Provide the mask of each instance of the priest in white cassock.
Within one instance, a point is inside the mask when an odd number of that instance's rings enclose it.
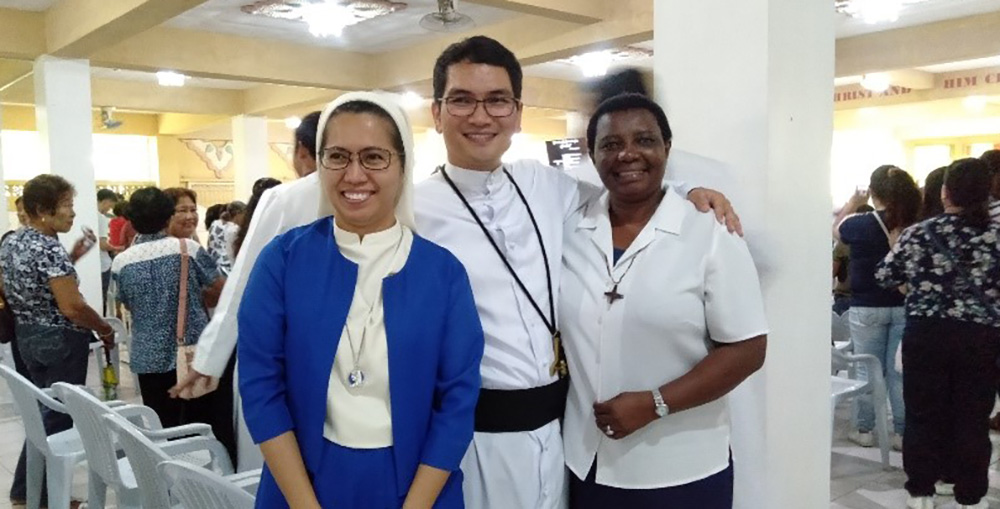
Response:
[[[498,41],[479,35],[453,44],[442,53],[435,66],[433,116],[446,145],[448,161],[415,190],[416,225],[421,235],[453,252],[467,269],[485,334],[485,350],[481,367],[482,383],[473,442],[462,464],[466,505],[471,508],[565,508],[567,485],[560,425],[568,389],[555,316],[563,238],[563,221],[580,202],[580,193],[589,194],[598,190],[538,161],[526,160],[502,164],[501,159],[510,146],[513,135],[520,130],[522,75],[517,58]],[[269,190],[270,200],[261,203],[216,311],[236,313],[247,275],[262,247],[274,236],[331,213],[322,209],[318,180],[307,178]],[[700,188],[687,195],[702,211],[712,208],[733,227],[738,222],[724,195]],[[201,339],[194,367],[225,364],[235,347],[235,340],[207,342]],[[252,450],[241,448],[240,469],[260,465],[246,458]],[[674,183],[672,187],[685,194],[690,188]],[[235,331],[219,331],[219,337],[235,336]]]
[[[481,367],[482,387],[476,413],[476,434],[462,465],[466,505],[472,509],[565,508],[567,487],[559,418],[563,416],[568,386],[555,313],[563,247],[563,223],[584,196],[600,189],[535,161],[500,162],[514,134],[520,130],[522,74],[516,57],[497,41],[479,35],[451,45],[437,60],[433,74],[434,100],[432,111],[437,129],[445,141],[449,161],[417,187],[415,209],[420,234],[455,253],[469,273],[485,335],[485,350]],[[722,212],[730,208],[724,198],[718,195]]]

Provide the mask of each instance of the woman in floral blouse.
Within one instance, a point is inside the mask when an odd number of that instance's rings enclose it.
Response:
[[[903,342],[905,418],[904,463],[911,508],[932,508],[936,480],[954,481],[953,493],[960,507],[985,508],[990,458],[989,419],[994,403],[1000,351],[1000,224],[991,221],[988,213],[990,174],[984,163],[973,158],[954,162],[947,170],[942,197],[946,212],[907,229],[885,260],[878,266],[876,278],[883,287],[891,288],[905,284],[907,322]]]
[[[215,392],[192,400],[171,399],[167,390],[176,383],[177,321],[180,294],[182,242],[189,256],[189,267],[187,285],[187,312],[183,337],[186,345],[195,344],[209,320],[202,298],[203,289],[222,285],[223,281],[210,255],[192,239],[168,236],[169,226],[176,213],[176,204],[167,193],[152,186],[136,191],[132,196],[131,220],[139,234],[132,247],[115,258],[112,267],[112,276],[119,287],[119,299],[131,311],[133,318],[133,337],[130,367],[138,376],[143,403],[156,411],[165,427],[201,421],[210,424],[216,436],[232,454],[235,450],[231,408],[232,384],[221,384]]]

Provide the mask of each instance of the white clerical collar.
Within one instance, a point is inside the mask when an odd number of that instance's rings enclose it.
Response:
[[[465,169],[449,163],[445,165],[445,171],[462,193],[473,195],[488,195],[495,191],[502,185],[508,181],[502,170],[504,165],[502,165],[491,171],[482,171]]]
[[[342,229],[334,220],[334,234],[337,245],[342,249],[346,248],[354,250],[377,251],[396,246],[402,233],[402,226],[398,220],[390,227],[381,231],[364,234],[363,240],[358,234]]]

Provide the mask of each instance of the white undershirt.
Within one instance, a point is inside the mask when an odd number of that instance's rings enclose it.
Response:
[[[345,257],[358,265],[357,284],[347,318],[346,328],[341,333],[328,386],[324,437],[342,446],[361,449],[389,447],[393,445],[389,379],[388,352],[382,298],[382,284],[384,278],[401,270],[407,260],[413,239],[412,231],[398,223],[382,232],[366,234],[363,238],[334,225],[334,236],[339,249]],[[350,388],[346,379],[355,368],[354,356],[359,355],[357,366],[365,375],[364,385]]]

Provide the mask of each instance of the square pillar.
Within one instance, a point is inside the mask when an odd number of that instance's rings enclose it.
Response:
[[[36,122],[43,153],[43,160],[47,161],[50,173],[65,178],[76,190],[74,209],[76,216],[72,231],[59,237],[68,251],[82,234],[82,227],[90,228],[97,234],[99,226],[93,158],[91,83],[89,60],[66,60],[45,55],[35,61],[34,72]],[[81,292],[90,306],[97,310],[102,310],[101,279],[99,250],[96,246],[76,263]]]
[[[3,195],[4,201],[4,213],[0,215],[0,233],[5,232],[12,226],[9,219],[10,214],[7,210],[7,197],[5,191]],[[4,174],[3,161],[3,148],[2,139],[0,139],[0,186],[4,186],[0,189],[6,189],[6,182]],[[2,115],[2,105],[0,105],[0,131],[1,133],[3,128]]]
[[[833,125],[834,19],[833,2],[792,0],[756,0],[724,1],[656,0],[654,65],[657,99],[665,109],[674,132],[674,148],[717,160],[727,169],[727,187],[747,230],[746,238],[759,266],[770,328],[766,367],[730,394],[736,476],[735,507],[742,509],[796,508],[807,509],[829,508],[830,447],[830,262],[831,236],[830,151]]]
[[[235,175],[234,182],[234,200],[246,202],[250,199],[253,184],[257,179],[269,176],[269,164],[267,118],[261,117],[240,115],[232,119],[233,142]]]

